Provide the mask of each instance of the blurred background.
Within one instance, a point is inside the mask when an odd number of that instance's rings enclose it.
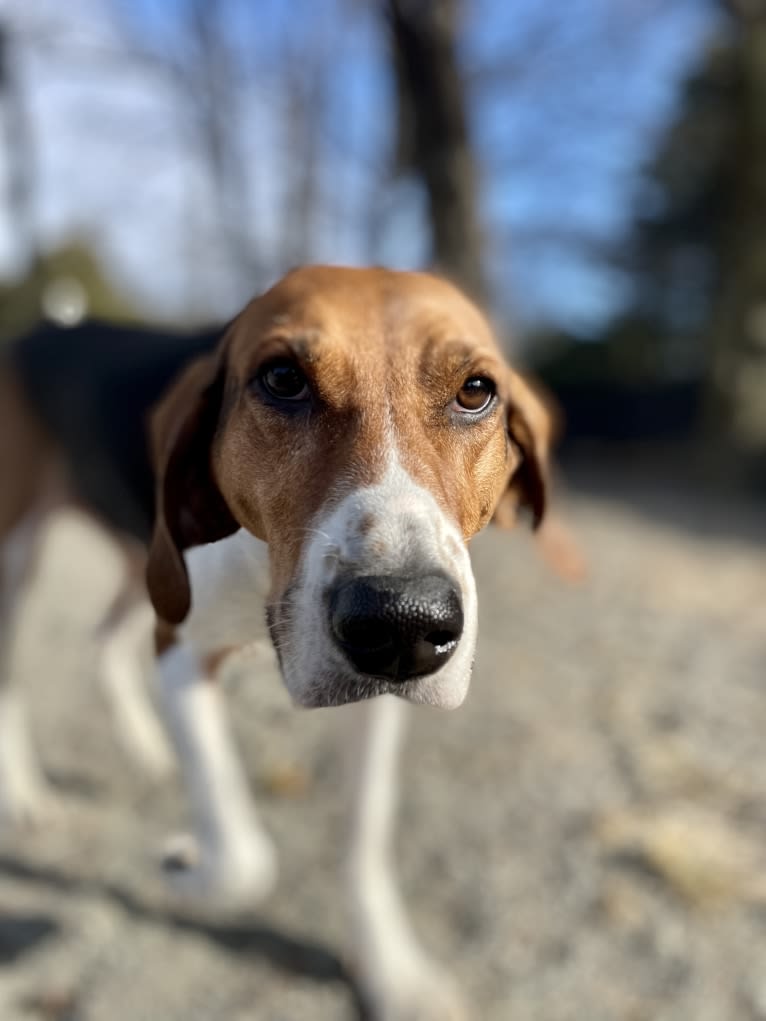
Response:
[[[223,321],[293,265],[310,261],[438,268],[487,307],[508,350],[555,393],[567,426],[561,454],[566,513],[589,558],[588,580],[571,590],[549,577],[522,536],[487,535],[476,543],[484,630],[474,695],[455,717],[419,714],[408,754],[415,777],[404,796],[402,868],[420,932],[456,970],[480,1019],[766,1019],[766,754],[766,543],[766,0],[432,0],[69,0],[0,0],[0,344],[44,315],[74,324],[85,316],[185,325]],[[177,792],[151,789],[114,756],[109,737],[92,725],[89,645],[77,642],[108,588],[108,552],[71,519],[51,538],[49,564],[36,587],[20,669],[37,695],[43,760],[79,821],[39,840],[12,837],[0,862],[0,1004],[3,1018],[357,1018],[359,1008],[343,971],[341,910],[326,889],[338,837],[336,744],[323,713],[296,722],[275,678],[256,686],[232,680],[248,765],[268,818],[285,848],[286,891],[247,924],[182,920],[164,901],[146,851],[177,808]],[[53,667],[73,684],[49,693]]]
[[[515,347],[558,391],[568,413],[570,436],[687,441],[707,454],[703,471],[740,461],[763,482],[766,441],[766,333],[763,168],[764,11],[758,0],[577,0],[559,12],[528,0],[390,4],[329,0],[321,4],[234,0],[79,0],[64,12],[55,1],[5,2],[0,10],[0,112],[2,123],[0,218],[0,329],[7,335],[58,300],[72,306],[67,313],[185,321],[224,319],[294,264],[310,261],[440,267],[485,303]]]

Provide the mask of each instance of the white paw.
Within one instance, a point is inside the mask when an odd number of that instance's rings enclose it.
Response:
[[[368,979],[362,978],[362,989],[367,998],[375,1021],[469,1021],[469,1012],[452,978],[439,965],[420,959],[417,963],[413,962],[399,972],[380,975],[368,970]]]
[[[231,847],[212,849],[200,844],[191,835],[183,834],[172,838],[165,846],[162,857],[162,866],[169,888],[183,900],[230,909],[246,909],[264,900],[274,888],[278,873],[276,853],[268,838],[261,836]]]

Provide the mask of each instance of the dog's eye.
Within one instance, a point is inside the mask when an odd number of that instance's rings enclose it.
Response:
[[[483,376],[473,376],[466,380],[458,392],[455,400],[456,410],[472,414],[477,414],[487,409],[495,396],[496,390],[495,384],[488,378]]]
[[[291,361],[287,359],[280,359],[271,362],[264,366],[259,373],[258,379],[267,394],[278,400],[295,402],[305,400],[309,395],[309,387],[305,376],[299,368]]]

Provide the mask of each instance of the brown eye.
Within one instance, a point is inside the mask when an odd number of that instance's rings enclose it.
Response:
[[[495,384],[488,377],[478,376],[468,378],[457,394],[455,402],[457,406],[456,410],[472,414],[477,414],[487,409],[495,396],[496,390]]]
[[[269,363],[259,372],[258,381],[269,396],[277,400],[295,402],[305,400],[309,395],[309,388],[305,375],[293,362],[287,359],[281,359]]]

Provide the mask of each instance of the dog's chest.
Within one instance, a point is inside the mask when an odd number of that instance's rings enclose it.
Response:
[[[232,535],[220,541],[188,550],[185,555],[191,585],[192,609],[181,629],[184,640],[192,644],[201,656],[229,646],[244,646],[260,642],[268,637],[265,616],[265,605],[269,588],[268,545],[241,528]]]

